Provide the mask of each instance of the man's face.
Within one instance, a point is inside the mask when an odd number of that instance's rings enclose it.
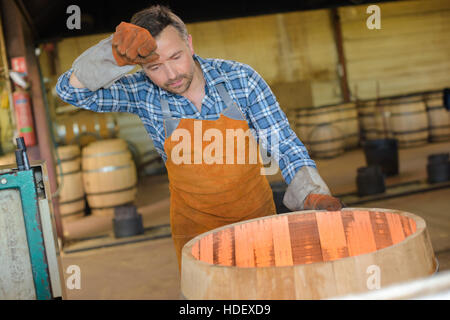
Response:
[[[186,40],[182,38],[177,29],[171,26],[167,26],[156,38],[157,47],[156,52],[159,56],[159,59],[150,63],[142,65],[143,70],[153,83],[167,91],[177,94],[182,94],[188,90],[193,79],[195,68],[195,63],[192,55],[194,54],[191,36]]]

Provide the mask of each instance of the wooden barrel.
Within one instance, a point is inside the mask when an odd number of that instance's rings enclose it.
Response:
[[[439,92],[433,93],[426,95],[426,104],[429,123],[429,129],[430,141],[434,142],[445,141],[450,140],[450,112],[444,107],[442,90]]]
[[[374,140],[386,138],[385,135],[383,119],[383,115],[380,108],[379,108],[377,100],[358,101],[358,108],[357,106],[359,122],[361,130],[361,140],[365,141],[370,140]]]
[[[355,148],[359,146],[360,137],[359,132],[359,125],[356,104],[352,102],[338,105],[332,108],[336,109],[337,116],[336,117],[336,125],[344,135],[344,146],[346,150]]]
[[[106,213],[111,216],[115,210],[111,209],[122,204],[132,203],[135,199],[137,178],[135,165],[133,161],[126,142],[121,139],[110,139],[91,143],[82,150],[82,159],[83,181],[88,203],[91,209],[92,214],[97,214],[102,215]]]
[[[107,139],[115,137],[117,132],[117,125],[113,116],[107,113],[98,113],[86,110],[81,110],[72,114],[66,114],[58,117],[54,123],[54,130],[56,139],[59,144],[65,145],[78,144],[81,146],[85,146],[91,142],[103,139]]]
[[[343,104],[319,107],[298,109],[295,121],[295,130],[300,140],[305,144],[312,156],[319,158],[331,158],[342,154],[345,149],[350,149],[359,145],[359,127],[356,106],[354,103]]]
[[[380,99],[380,107],[384,110],[384,114],[388,117],[389,130],[398,141],[400,148],[420,146],[426,144],[428,141],[429,132],[426,108],[422,95],[412,95],[408,96]]]
[[[328,158],[333,158],[343,153],[344,153],[344,136],[341,130],[336,126],[330,123],[323,123],[314,127],[309,133],[308,140],[308,144],[311,155],[317,158],[327,159]]]
[[[56,151],[61,163],[56,169],[57,175],[57,181],[60,187],[59,200],[60,212],[64,223],[82,218],[85,214],[85,195],[83,186],[81,168],[80,149],[79,145],[59,146]]]
[[[321,299],[370,291],[377,282],[380,288],[393,284],[430,275],[436,272],[437,264],[425,222],[422,218],[407,212],[384,209],[348,208],[339,211],[301,211],[254,219],[225,226],[200,235],[189,241],[182,249],[181,291],[186,299]]]

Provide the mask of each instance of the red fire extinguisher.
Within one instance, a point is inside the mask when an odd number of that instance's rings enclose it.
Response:
[[[31,106],[31,100],[29,94],[25,91],[19,88],[13,92],[13,99],[15,111],[17,128],[19,132],[19,136],[24,138],[26,146],[32,146],[36,145],[36,137],[33,120]]]

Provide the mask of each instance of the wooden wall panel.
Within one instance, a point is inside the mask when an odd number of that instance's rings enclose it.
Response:
[[[314,10],[316,11],[297,12],[196,23],[188,24],[188,30],[193,35],[194,50],[201,56],[234,60],[248,64],[254,68],[271,86],[284,110],[300,107],[335,103],[341,101],[338,77],[336,71],[337,55],[334,43],[331,22],[328,10]]]
[[[430,0],[426,1],[408,1],[384,3],[379,4],[381,15],[381,30],[369,30],[366,26],[366,21],[369,16],[366,12],[367,5],[339,8],[341,19],[349,83],[352,90],[357,86],[358,96],[363,99],[371,99],[376,97],[376,84],[379,83],[380,97],[441,89],[450,85],[450,2],[443,0]]]
[[[329,10],[305,11],[194,23],[187,24],[188,30],[192,35],[195,52],[203,57],[228,59],[250,64],[268,83],[277,97],[283,110],[288,111],[293,108],[341,103],[342,99],[337,67],[338,60]],[[379,82],[380,96],[386,96],[438,89],[450,86],[450,2],[445,0],[430,0],[426,1],[402,1],[381,3],[381,30],[369,30],[366,26],[366,19],[370,16],[366,12],[367,5],[339,7],[339,14],[341,19],[350,90],[364,100],[376,97],[376,86]],[[110,34],[100,34],[66,39],[58,44],[61,71],[68,70],[76,56]]]

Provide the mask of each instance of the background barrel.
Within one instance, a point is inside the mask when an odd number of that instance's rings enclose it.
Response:
[[[433,142],[445,141],[450,140],[450,112],[444,107],[443,96],[442,90],[439,92],[431,93],[426,95],[426,104],[429,123],[429,131],[430,141]]]
[[[78,145],[71,145],[69,146],[61,146],[56,149],[60,162],[60,165],[56,168],[57,176],[57,180],[60,188],[59,195],[60,212],[64,223],[82,218],[85,214],[85,196],[82,178],[81,168],[80,149]]]
[[[389,127],[388,130],[398,142],[400,148],[419,146],[427,143],[429,134],[428,123],[428,118],[425,103],[422,95],[412,95],[408,96],[387,98],[380,99],[380,107],[388,118]]]
[[[107,113],[98,113],[86,110],[81,110],[76,112],[60,116],[59,115],[54,123],[54,131],[57,142],[61,145],[65,145],[78,144],[83,147],[91,142],[115,137],[117,133],[117,125],[113,116]]]
[[[357,110],[356,103],[350,102],[352,103],[348,103],[337,105],[331,109],[335,109],[337,114],[336,119],[336,124],[344,136],[344,148],[347,150],[355,148],[359,146],[360,137],[359,132],[359,126]]]
[[[297,109],[295,120],[290,122],[295,124],[295,130],[300,140],[304,143],[311,155],[317,158],[331,158],[342,154],[344,150],[356,147],[359,143],[359,127],[356,106],[353,102],[347,104],[343,104],[319,107]]]
[[[358,115],[360,128],[361,138],[362,141],[381,139],[385,138],[384,135],[384,130],[383,115],[379,106],[377,100],[369,100],[365,101],[359,101],[357,105]]]
[[[187,243],[182,250],[182,265],[181,286],[182,294],[188,299],[322,299],[353,293],[368,292],[373,272],[379,272],[379,287],[428,276],[436,272],[437,265],[425,222],[422,218],[406,212],[384,209],[348,208],[341,211],[332,212],[324,211],[303,211],[249,220],[233,224],[199,235]]]
[[[111,208],[124,204],[131,203],[135,200],[137,179],[136,168],[131,155],[128,149],[126,141],[119,139],[110,139],[108,140],[96,141],[83,148],[82,155],[83,182],[89,206],[91,209],[92,214],[101,214],[105,209],[108,214],[114,213]]]

